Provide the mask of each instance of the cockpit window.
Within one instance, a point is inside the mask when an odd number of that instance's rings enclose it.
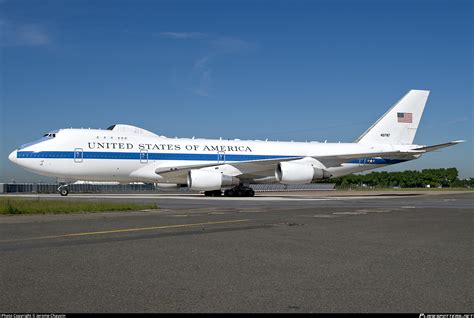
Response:
[[[56,136],[56,134],[54,133],[48,133],[44,135],[43,134],[43,138],[55,138]]]

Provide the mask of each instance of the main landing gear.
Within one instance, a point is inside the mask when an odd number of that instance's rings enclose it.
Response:
[[[68,185],[60,185],[57,190],[61,196],[67,196],[69,192]]]
[[[229,197],[252,197],[256,194],[255,193],[253,189],[247,186],[241,185],[240,185],[224,191],[224,196]],[[213,191],[205,191],[204,194],[206,196],[214,196],[214,197],[223,195],[221,190],[215,190]]]
[[[217,197],[222,195],[222,191],[220,190],[214,190],[212,191],[206,191],[205,190],[204,195],[207,196]]]
[[[255,194],[254,190],[248,186],[240,185],[224,191],[224,196],[233,197],[253,197]]]

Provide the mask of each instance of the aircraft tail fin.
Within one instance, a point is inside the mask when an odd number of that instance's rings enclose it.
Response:
[[[368,129],[354,142],[364,144],[412,144],[428,98],[429,91],[423,90],[411,90],[393,106]]]

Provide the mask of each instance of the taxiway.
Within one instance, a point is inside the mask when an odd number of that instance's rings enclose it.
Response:
[[[254,198],[207,198],[194,195],[72,195],[66,198],[44,195],[34,195],[42,199],[71,200],[121,200],[157,203],[158,209],[146,211],[90,214],[15,216],[0,216],[0,272],[3,292],[0,296],[0,308],[7,312],[425,312],[467,312],[473,309],[473,235],[474,193],[397,193],[346,195],[313,195],[309,193],[261,194]]]

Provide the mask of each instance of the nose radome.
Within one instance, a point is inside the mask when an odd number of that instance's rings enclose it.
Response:
[[[14,151],[10,153],[9,157],[8,157],[10,161],[15,163],[17,159],[17,152],[15,149]]]

